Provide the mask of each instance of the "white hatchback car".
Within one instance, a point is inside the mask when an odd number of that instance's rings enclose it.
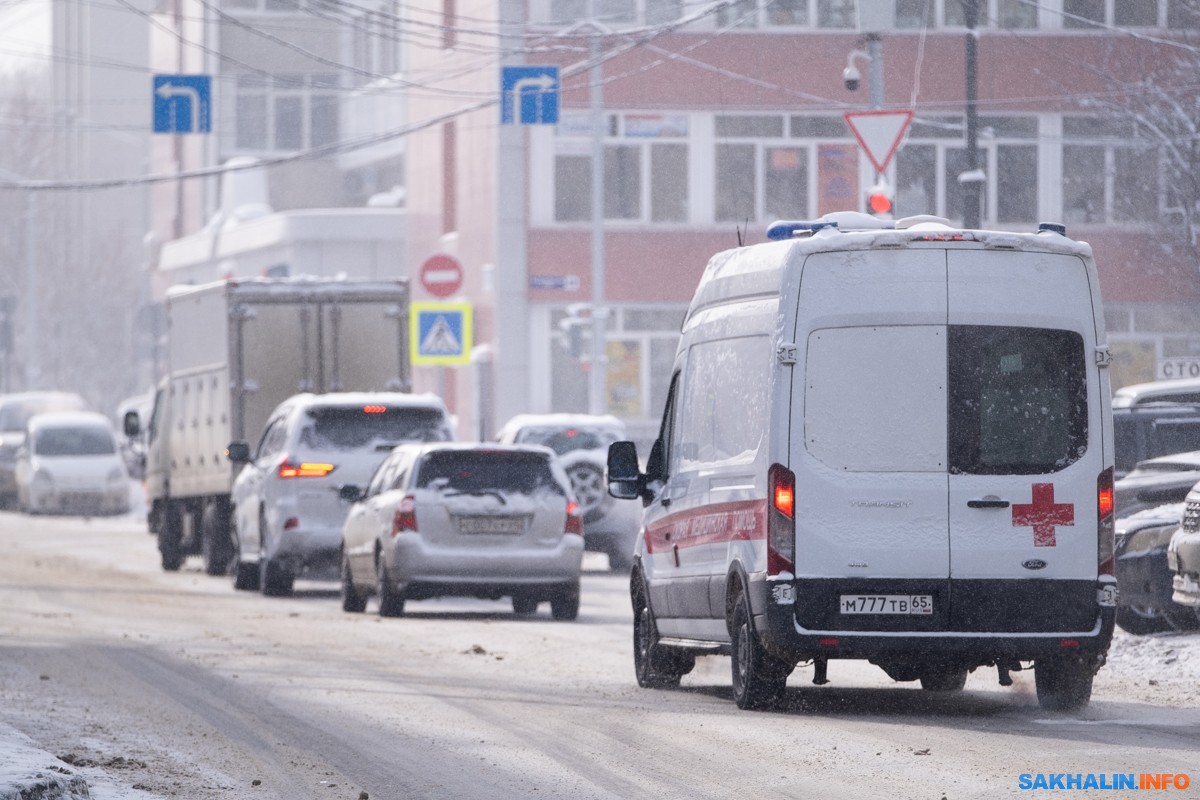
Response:
[[[546,414],[521,414],[510,419],[495,437],[498,442],[543,445],[554,451],[568,476],[583,519],[586,550],[607,554],[612,571],[628,573],[632,565],[636,539],[641,524],[641,507],[635,504],[618,502],[608,494],[605,471],[608,448],[611,443],[628,438],[624,424],[616,416],[561,413]]]
[[[396,445],[407,442],[446,441],[453,438],[449,416],[441,399],[431,394],[357,392],[296,395],[279,405],[269,417],[254,455],[246,442],[230,443],[229,459],[243,465],[233,484],[235,565],[234,588],[260,591],[275,596],[290,594],[296,576],[336,578],[341,548],[341,529],[350,505],[338,496],[343,484],[363,484]]]
[[[18,449],[15,467],[16,488],[19,508],[29,513],[54,513],[92,515],[109,515],[125,513],[129,508],[130,488],[128,475],[118,449],[115,431],[109,419],[98,412],[65,412],[36,413],[27,423],[24,444]]]
[[[554,619],[571,621],[578,616],[584,529],[566,475],[549,449],[539,446],[459,444],[432,444],[399,446],[377,470],[365,490],[347,486],[343,496],[354,501],[343,530],[342,591],[344,611],[364,612],[369,595],[377,595],[380,616],[398,616],[404,612],[405,601],[445,596],[463,596],[490,599],[510,597],[516,614],[534,614],[540,602],[549,601]]]

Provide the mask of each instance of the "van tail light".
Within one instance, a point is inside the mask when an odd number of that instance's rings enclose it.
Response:
[[[300,524],[298,517],[291,517],[284,521],[283,528],[285,530],[293,530],[299,528]]]
[[[335,465],[326,463],[307,462],[295,463],[285,456],[278,469],[278,477],[282,479],[305,477],[325,477],[335,469]]]
[[[1115,576],[1115,530],[1114,467],[1109,467],[1100,473],[1098,480],[1097,506],[1098,514],[1098,574]]]
[[[393,519],[391,532],[392,538],[404,532],[414,532],[418,531],[415,510],[415,499],[411,494],[401,500],[395,512]]]
[[[582,537],[584,534],[582,517],[578,503],[574,501],[568,501],[565,525],[564,529],[565,533],[577,535]]]
[[[793,472],[777,462],[769,468],[768,475],[767,554],[767,570],[769,575],[794,572],[795,548],[795,527],[794,518],[795,496],[795,477]]]

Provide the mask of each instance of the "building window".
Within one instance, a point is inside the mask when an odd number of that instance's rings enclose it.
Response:
[[[1159,0],[1153,0],[1084,0],[1063,0],[1063,27],[1069,29],[1091,28],[1112,25],[1123,27],[1156,27],[1159,22]],[[1173,7],[1178,2],[1171,2]]]
[[[237,117],[235,139],[236,149],[256,151],[293,151],[330,144],[338,139],[339,124],[338,85],[336,75],[309,75],[297,74],[266,76],[244,74],[236,77],[236,99]]]
[[[683,0],[547,0],[531,3],[531,11],[536,24],[552,27],[568,27],[584,20],[594,20],[609,28],[616,29],[667,23],[679,19],[683,12]]]
[[[738,222],[804,218],[808,213],[809,183],[809,149],[784,140],[784,118],[777,115],[720,115],[715,118],[714,189],[715,222]],[[794,128],[803,128],[810,118],[796,117],[790,120]],[[844,125],[840,133],[845,137]]]
[[[604,217],[609,220],[675,223],[688,221],[688,122],[685,114],[631,113],[607,115],[604,155]],[[563,112],[557,132],[555,166],[555,220],[559,222],[590,221],[592,213],[592,181],[590,115],[586,112]]]
[[[900,215],[933,214],[961,221],[963,213],[964,187],[958,177],[967,170],[967,154],[963,144],[966,123],[961,116],[925,118],[912,124],[906,145],[896,153],[896,213]],[[1038,218],[1037,193],[1038,176],[1037,119],[1030,117],[1007,117],[980,115],[978,123],[979,134],[977,166],[987,177],[981,198],[981,221],[995,223],[1035,222]]]
[[[1063,121],[1063,220],[1068,223],[1094,223],[1151,222],[1159,218],[1160,175],[1158,154],[1155,148],[1137,145],[1135,130],[1131,124],[1094,117],[1065,117]]]
[[[1037,27],[1037,16],[1038,4],[1022,0],[979,0],[979,13],[977,23],[979,27],[993,26],[1005,29],[1031,29]],[[945,25],[957,27],[966,25],[961,0],[943,0]]]

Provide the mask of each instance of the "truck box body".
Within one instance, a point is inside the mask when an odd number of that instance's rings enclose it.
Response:
[[[214,515],[224,516],[235,470],[224,454],[229,442],[239,439],[257,443],[268,415],[282,401],[299,392],[374,391],[409,391],[408,324],[408,281],[308,278],[234,280],[198,286],[173,287],[166,296],[167,370],[158,393],[148,434],[146,476],[151,531],[160,532],[164,525],[182,524],[184,552],[196,552],[201,516],[215,503]]]

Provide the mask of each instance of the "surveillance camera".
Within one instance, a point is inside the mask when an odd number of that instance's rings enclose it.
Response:
[[[844,70],[842,76],[846,89],[850,91],[856,91],[860,85],[861,79],[861,75],[857,67],[851,62]]]

